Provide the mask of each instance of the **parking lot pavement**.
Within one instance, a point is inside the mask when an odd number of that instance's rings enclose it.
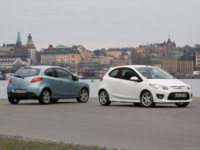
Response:
[[[100,106],[97,99],[93,98],[88,101],[88,103],[77,103],[76,100],[63,100],[55,104],[41,105],[36,101],[23,101],[16,105],[12,105],[7,102],[7,100],[0,100],[0,134],[15,136],[21,136],[25,138],[42,139],[46,140],[87,145],[98,145],[102,147],[117,148],[125,149],[150,150],[200,150],[200,116],[199,118],[200,110],[200,98],[194,98],[194,100],[187,108],[178,108],[173,104],[169,104],[163,105],[159,104],[152,108],[137,107],[131,104],[123,103],[111,103],[111,105],[107,107]]]

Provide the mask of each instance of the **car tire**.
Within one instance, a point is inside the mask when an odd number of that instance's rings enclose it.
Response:
[[[155,106],[155,104],[153,100],[153,96],[152,96],[151,92],[147,91],[143,91],[140,97],[140,99],[142,106],[147,107],[151,107]]]
[[[41,93],[39,98],[39,102],[42,104],[47,104],[51,102],[51,94],[49,90],[48,89],[44,89]]]
[[[88,101],[89,97],[89,93],[87,89],[86,88],[82,88],[84,89],[81,89],[77,98],[76,97],[77,102],[82,103],[86,103]]]
[[[52,103],[56,103],[60,100],[58,99],[53,99],[52,97],[51,102]]]
[[[20,100],[21,99],[14,98],[10,98],[9,96],[8,100],[10,104],[18,104]]]
[[[104,90],[101,90],[99,93],[99,103],[103,106],[109,106],[111,102],[109,98],[109,97],[108,93]]]
[[[185,107],[189,105],[189,102],[184,102],[182,103],[176,103],[174,104],[178,107]]]
[[[132,103],[136,106],[141,106],[141,103],[137,102]]]

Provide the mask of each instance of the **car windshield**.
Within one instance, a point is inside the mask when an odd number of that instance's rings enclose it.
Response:
[[[174,79],[174,77],[168,73],[161,69],[153,67],[137,67],[136,70],[140,72],[141,75],[147,79]]]
[[[21,68],[15,72],[15,74],[13,76],[21,78],[34,76],[39,75],[40,69],[35,68],[31,68],[25,67],[27,68]]]

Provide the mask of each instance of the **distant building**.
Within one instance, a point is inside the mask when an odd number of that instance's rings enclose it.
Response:
[[[178,74],[184,76],[188,75],[192,75],[192,74],[194,70],[194,62],[193,58],[185,57],[183,57],[179,59],[178,68]]]
[[[164,57],[167,58],[174,58],[178,59],[184,55],[184,53],[180,51],[171,51],[169,52],[164,54]]]
[[[124,60],[117,59],[113,59],[112,61],[111,59],[111,66],[115,67],[116,66],[130,65],[132,64],[132,61],[130,59],[126,60],[122,59]]]
[[[79,64],[82,60],[82,58],[80,53],[77,47],[61,48],[53,48],[53,47],[51,44],[48,49],[44,49],[43,53],[42,51],[41,54],[41,64],[50,65],[57,65],[55,64],[64,65],[75,65]]]
[[[13,56],[2,57],[1,55],[0,60],[0,69],[6,69],[17,68],[21,68],[19,67],[30,65],[30,59],[17,57]]]
[[[177,74],[178,70],[178,64],[179,60],[175,58],[163,58],[162,61],[162,69],[163,69],[168,72],[172,74]]]
[[[52,52],[47,52],[49,53],[45,52],[41,52],[41,62],[39,62],[43,65],[53,65],[57,64],[56,58],[56,54]]]
[[[106,53],[107,56],[110,56],[116,59],[120,59],[122,55],[124,55],[125,52],[128,56],[129,58],[131,54],[131,52],[133,48],[111,48],[107,50]]]
[[[14,51],[15,47],[14,46],[16,45],[12,44],[7,44],[7,46],[4,42],[3,46],[0,46],[0,56],[10,56],[14,55]]]
[[[82,59],[82,60],[86,60],[90,57],[91,57],[93,53],[90,51],[86,50],[86,48],[80,45],[76,46],[72,46],[77,49],[81,55]]]
[[[107,55],[112,57],[116,59],[119,59],[121,55],[121,53],[122,53],[120,49],[108,49],[106,52]]]
[[[96,62],[103,65],[110,65],[111,61],[112,59],[113,61],[113,58],[108,56],[109,57],[102,56],[100,57],[89,57],[87,61],[91,63]]]
[[[176,50],[176,45],[174,41],[172,42],[170,38],[170,36],[167,41],[165,41],[162,43],[149,44],[145,45],[140,45],[139,47],[142,51],[142,47],[144,49],[145,47],[146,51],[150,51],[151,53],[154,52],[164,53],[168,53],[172,51]]]
[[[29,48],[28,50],[29,56],[31,63],[31,65],[34,65],[39,64],[37,58],[37,50],[35,49]]]
[[[195,54],[195,68],[196,70],[200,70],[200,51],[196,51]]]

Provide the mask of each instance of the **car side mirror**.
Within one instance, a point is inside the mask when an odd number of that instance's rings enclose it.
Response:
[[[73,80],[76,81],[80,80],[79,79],[77,76],[73,76]]]
[[[134,81],[139,82],[139,81],[138,77],[134,76],[129,79],[132,81]]]

